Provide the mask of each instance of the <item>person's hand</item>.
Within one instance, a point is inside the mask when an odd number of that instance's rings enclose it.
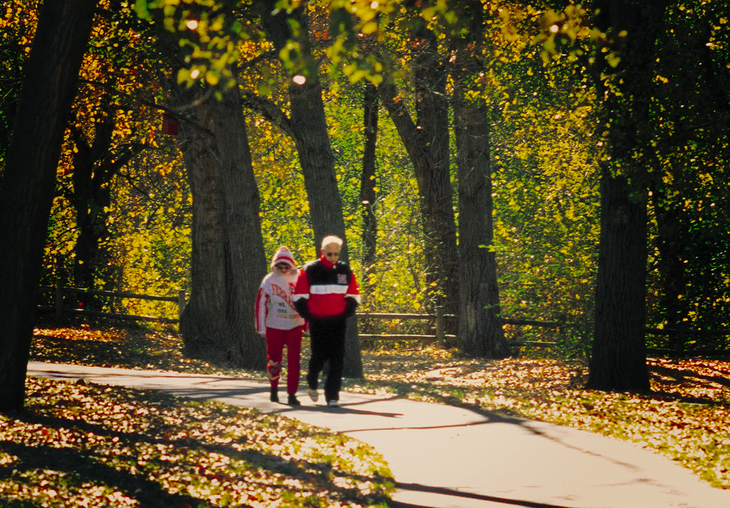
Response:
[[[312,321],[312,317],[308,310],[307,301],[305,300],[298,300],[294,305],[297,312],[301,317],[308,321]]]
[[[346,308],[344,314],[344,318],[348,318],[354,315],[358,306],[358,302],[351,298],[347,298],[346,301]]]

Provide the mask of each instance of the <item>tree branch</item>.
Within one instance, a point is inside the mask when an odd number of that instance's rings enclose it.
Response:
[[[244,105],[261,114],[268,120],[279,128],[296,142],[297,137],[291,126],[290,120],[277,104],[270,100],[260,96],[252,92],[242,91],[242,101]]]

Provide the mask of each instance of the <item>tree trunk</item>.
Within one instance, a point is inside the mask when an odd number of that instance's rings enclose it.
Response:
[[[423,29],[423,38],[429,42],[414,61],[417,121],[417,130],[422,146],[428,150],[430,166],[429,170],[423,171],[419,178],[419,188],[426,198],[427,210],[424,216],[424,224],[426,232],[426,259],[431,259],[427,270],[427,282],[436,282],[440,292],[434,304],[443,307],[446,313],[455,314],[459,308],[459,290],[458,255],[454,212],[453,189],[451,182],[449,143],[449,108],[446,92],[446,71],[441,63],[434,34]]]
[[[611,159],[601,165],[601,225],[596,296],[594,340],[587,388],[600,390],[643,391],[651,389],[646,361],[645,333],[646,321],[647,203],[647,158],[641,156],[643,150],[651,150],[651,133],[647,132],[652,84],[656,34],[661,28],[665,1],[629,3],[621,0],[600,0],[594,4],[599,13],[595,24],[616,40],[611,48],[622,58],[615,70],[604,66],[601,73],[596,72],[599,96],[607,96],[604,106],[605,116],[601,129],[608,125],[608,153]],[[617,93],[603,89],[606,76],[613,77]]]
[[[501,319],[496,256],[492,248],[493,240],[493,217],[492,184],[490,162],[490,130],[487,107],[482,98],[471,104],[467,97],[473,77],[481,70],[468,48],[470,40],[459,38],[454,40],[453,46],[456,57],[452,72],[454,87],[453,105],[457,156],[459,191],[459,279],[460,293],[458,343],[459,349],[471,355],[493,358],[503,358],[511,354],[503,331]],[[472,38],[483,33],[480,21],[481,7],[480,3],[474,11],[478,14],[468,18],[476,24],[466,37]]]
[[[265,344],[255,331],[254,315],[255,299],[260,282],[267,272],[267,268],[259,218],[260,201],[254,175],[238,87],[224,91],[221,101],[210,97],[194,108],[196,127],[184,122],[182,126],[182,147],[193,196],[193,246],[191,272],[192,287],[189,300],[181,316],[180,326],[187,356],[219,361],[229,361],[242,368],[263,369],[265,365]]]
[[[72,127],[72,137],[77,150],[73,158],[74,165],[73,178],[73,192],[70,200],[76,213],[76,223],[79,233],[74,250],[75,254],[73,270],[75,287],[95,289],[95,274],[100,273],[106,268],[109,254],[103,250],[102,243],[108,235],[106,224],[107,214],[104,210],[110,203],[110,192],[109,183],[112,177],[104,169],[109,166],[109,155],[114,127],[114,117],[110,115],[96,124],[93,142],[88,142],[83,133]],[[77,295],[78,299],[85,309],[101,310],[101,299],[93,295]]]
[[[427,283],[435,288],[428,306],[443,306],[446,312],[455,314],[459,307],[458,258],[455,221],[453,207],[453,191],[450,178],[448,102],[446,98],[446,73],[441,63],[434,34],[425,28],[420,28],[412,35],[420,41],[420,49],[414,60],[417,122],[414,123],[405,104],[397,98],[398,92],[391,80],[379,86],[380,96],[403,142],[413,166],[419,189],[419,201],[423,223],[424,245]]]
[[[378,130],[378,101],[377,88],[369,82],[365,84],[363,100],[365,144],[363,156],[363,168],[361,177],[360,196],[362,207],[363,226],[362,239],[363,249],[362,256],[363,278],[362,285],[367,288],[369,284],[368,275],[370,267],[375,263],[377,242],[377,222],[375,213],[376,187],[376,146]]]
[[[601,227],[596,296],[594,339],[587,389],[627,391],[642,391],[650,389],[648,370],[646,365],[645,330],[646,311],[645,296],[646,252],[646,194],[640,190],[632,193],[626,177],[612,175],[610,169],[603,168],[601,187]]]
[[[78,72],[88,43],[96,0],[46,0],[40,7],[38,27],[29,58],[25,65],[23,86],[5,166],[0,183],[0,281],[0,381],[0,411],[17,410],[23,408],[25,393],[25,379],[34,323],[36,302],[45,238],[55,185],[57,168],[66,123],[77,85]]]
[[[414,60],[417,123],[416,132],[420,145],[428,155],[428,167],[419,166],[416,176],[419,182],[419,189],[425,200],[426,208],[423,212],[426,241],[427,279],[429,283],[435,282],[440,293],[434,304],[443,307],[446,313],[455,314],[459,310],[458,257],[454,212],[453,189],[451,183],[449,141],[449,106],[446,93],[447,71],[443,65],[438,50],[438,41],[434,33],[427,29],[423,21],[419,19],[419,27],[413,34],[422,44]]]
[[[344,239],[340,254],[340,261],[348,262],[349,258],[341,196],[338,188],[333,154],[331,148],[322,95],[322,89],[307,30],[308,24],[301,6],[290,14],[304,30],[299,36],[302,63],[305,67],[306,80],[302,85],[291,81],[289,87],[290,113],[290,124],[303,174],[307,193],[314,236],[314,256],[319,257],[321,242],[325,236],[334,235]],[[363,378],[361,352],[355,318],[349,318],[348,322],[343,376],[351,378]],[[267,12],[264,17],[264,23],[267,33],[277,49],[281,49],[292,36],[284,10],[280,10],[275,16],[271,16],[276,4],[274,0],[268,0],[266,4]]]

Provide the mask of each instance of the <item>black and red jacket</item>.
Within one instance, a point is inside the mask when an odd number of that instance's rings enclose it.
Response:
[[[351,316],[360,302],[360,296],[356,279],[349,266],[345,262],[331,263],[323,257],[309,263],[300,271],[295,288],[291,296],[300,315],[309,320],[326,319]]]

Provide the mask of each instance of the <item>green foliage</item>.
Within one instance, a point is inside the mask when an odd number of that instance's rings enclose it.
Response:
[[[261,218],[262,236],[269,261],[279,246],[285,245],[291,250],[296,262],[301,265],[319,255],[319,251],[314,245],[307,196],[295,149],[291,140],[281,133],[273,129],[269,123],[258,117],[252,117],[249,121],[249,133],[251,142],[253,163],[261,200]]]
[[[212,0],[178,1],[172,2],[165,0],[135,0],[134,5],[135,11],[140,18],[156,25],[163,32],[159,35],[164,38],[172,38],[181,53],[184,63],[177,73],[177,82],[191,85],[202,80],[210,86],[233,86],[234,83],[230,65],[236,62],[240,56],[238,49],[239,41],[258,37],[249,31],[250,25],[236,16],[227,7],[225,3]]]
[[[37,22],[37,2],[32,0],[5,1],[0,9],[0,157],[0,176],[4,167],[5,150],[9,146],[16,108],[22,85],[22,74],[24,61],[29,53]]]
[[[189,290],[190,278],[189,272],[191,247],[192,198],[180,155],[173,151],[167,152],[162,151],[148,154],[127,167],[116,187],[115,204],[111,228],[114,240],[111,247],[117,276],[117,288],[141,294],[176,296],[179,290]],[[124,300],[124,309],[130,313],[146,315],[161,315],[176,316],[176,305],[171,303],[136,300]],[[123,181],[134,185],[121,185]]]
[[[376,198],[373,204],[378,226],[376,260],[366,271],[362,263],[363,205],[360,201],[360,179],[365,138],[361,102],[362,88],[353,89],[341,84],[331,88],[327,102],[327,112],[330,119],[330,131],[340,191],[342,196],[352,264],[359,278],[364,301],[360,310],[374,312],[415,312],[423,307],[426,296],[425,279],[417,185],[411,164],[400,141],[394,126],[383,110],[380,114],[376,158]]]
[[[543,59],[544,47],[539,37],[528,44],[521,44],[512,49],[522,56],[517,59],[505,55],[483,79],[492,86],[487,88],[489,101],[493,104],[492,162],[495,169],[493,185],[495,214],[495,240],[503,315],[510,318],[568,322],[574,331],[562,338],[579,351],[592,319],[592,302],[597,260],[598,232],[598,173],[596,163],[599,156],[592,134],[595,97],[582,78],[573,74],[572,64],[566,59]],[[520,329],[521,338],[534,339],[536,330]]]
[[[668,8],[665,33],[659,42],[652,94],[653,162],[650,168],[652,203],[650,209],[652,230],[650,264],[650,323],[655,326],[673,328],[682,322],[694,329],[728,329],[730,309],[730,273],[727,268],[730,264],[730,180],[727,169],[730,158],[730,140],[726,126],[730,111],[726,98],[730,88],[730,55],[727,44],[730,40],[727,13],[715,3],[688,2]]]
[[[473,50],[484,71],[474,75],[469,98],[490,107],[495,239],[488,247],[496,252],[503,317],[567,322],[572,326],[563,335],[566,355],[585,350],[591,328],[599,230],[598,165],[608,157],[598,118],[602,100],[588,74],[603,71],[604,92],[612,93],[612,82],[642,69],[621,69],[620,54],[613,54],[610,43],[626,34],[602,33],[591,25],[590,13],[575,4],[563,8],[483,1],[486,18],[483,41]],[[261,35],[260,14],[254,3],[235,2],[232,13],[213,0],[180,1],[143,0],[125,4],[112,20],[98,21],[82,73],[82,85],[74,107],[74,125],[91,140],[106,114],[99,106],[107,103],[116,114],[112,158],[135,143],[155,150],[138,156],[112,181],[112,203],[103,210],[110,235],[103,241],[112,254],[110,266],[99,268],[111,272],[118,289],[155,294],[173,294],[189,285],[191,199],[177,148],[159,135],[160,115],[143,104],[167,104],[167,78],[191,84],[204,78],[209,86],[225,86],[233,62],[239,63],[239,84],[246,93],[255,90],[286,114],[288,77],[303,65],[297,59],[305,27],[292,25],[295,37],[285,49],[283,65],[271,53],[271,44]],[[646,138],[636,157],[647,171],[643,177],[651,190],[648,294],[649,326],[670,327],[681,321],[703,329],[727,328],[730,311],[730,238],[728,104],[730,89],[730,25],[722,3],[697,0],[669,6],[656,56],[649,118],[641,129]],[[378,139],[375,212],[378,220],[378,257],[366,273],[362,261],[363,207],[359,195],[364,136],[359,80],[378,82],[389,72],[402,84],[410,71],[413,41],[403,35],[423,19],[438,37],[443,63],[449,64],[448,40],[469,28],[457,4],[429,0],[413,5],[395,0],[307,2],[309,38],[320,69],[330,137],[347,230],[350,259],[363,288],[363,311],[414,312],[423,310],[427,292],[417,187],[408,157],[387,114],[381,110]],[[313,243],[308,204],[294,143],[270,119],[247,111],[250,143],[260,195],[262,231],[267,257],[284,243],[301,265],[319,254]],[[58,172],[58,192],[49,226],[43,284],[52,285],[54,272],[72,269],[77,229],[70,204],[74,144],[68,135]],[[8,2],[0,35],[15,46],[3,45],[2,73],[16,83],[2,88],[0,135],[10,122],[19,71],[34,28],[34,9],[18,9],[29,2]],[[181,50],[186,67],[175,76],[159,58],[160,48]],[[673,260],[681,264],[682,288],[675,291],[666,283]],[[508,329],[510,338],[546,338],[535,328]],[[153,315],[156,303],[123,303],[126,311]],[[278,9],[295,9],[301,3],[282,1]],[[405,88],[399,100],[411,102],[413,91]],[[403,323],[388,323],[384,327],[406,332]],[[166,32],[151,32],[148,22]]]

